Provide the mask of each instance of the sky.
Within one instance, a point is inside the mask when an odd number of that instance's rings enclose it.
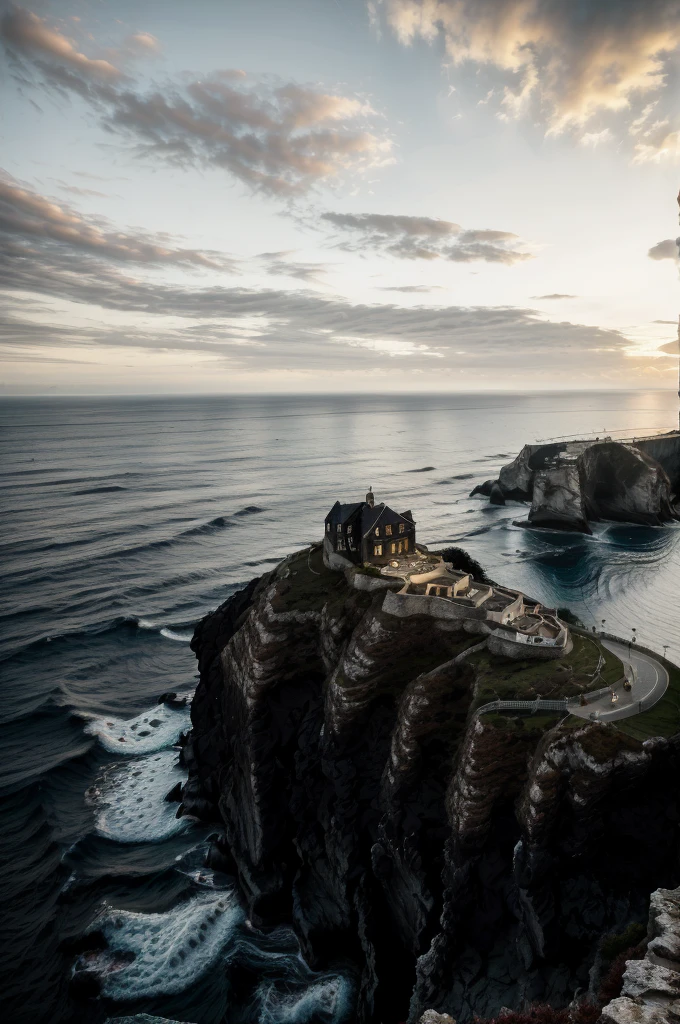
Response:
[[[0,359],[0,394],[174,394],[664,388],[677,386],[678,206],[680,171],[680,0],[191,0],[36,0],[27,7],[0,0]]]

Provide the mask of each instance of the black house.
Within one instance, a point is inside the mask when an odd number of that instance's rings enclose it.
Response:
[[[332,550],[350,561],[360,564],[367,562],[378,565],[388,564],[392,559],[415,552],[415,524],[411,512],[398,513],[383,503],[376,505],[370,487],[365,501],[349,504],[335,503],[325,520],[325,537]]]

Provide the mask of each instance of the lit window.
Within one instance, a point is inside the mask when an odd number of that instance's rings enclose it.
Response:
[[[330,532],[331,526],[330,522],[329,524],[328,522],[326,525],[326,531],[329,532]]]
[[[405,524],[401,523],[399,525],[399,533],[402,534],[405,532]]]
[[[352,533],[353,528],[351,524],[347,527],[347,533],[350,534]]]
[[[344,544],[344,540],[340,537],[337,542],[337,549],[340,550],[344,550],[345,545]]]
[[[391,552],[393,555],[396,551],[396,543],[392,543],[391,546]]]
[[[339,522],[337,525],[337,533],[341,533],[341,525]]]
[[[408,552],[409,548],[409,542],[408,538],[406,538],[403,543],[405,552]]]
[[[377,556],[382,556],[383,551],[383,547],[382,544],[375,544],[374,547],[374,555]]]
[[[390,525],[386,525],[385,530],[385,532],[387,536],[391,536],[392,534],[392,526]]]
[[[379,537],[380,535],[380,529],[379,527],[375,529],[375,536]]]

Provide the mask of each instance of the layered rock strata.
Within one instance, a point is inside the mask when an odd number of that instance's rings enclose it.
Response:
[[[183,811],[221,824],[222,836],[210,855],[215,865],[237,872],[253,923],[261,927],[292,921],[308,963],[317,968],[345,963],[358,973],[357,1022],[417,1021],[426,1009],[448,1013],[460,1022],[539,999],[566,1006],[578,987],[588,987],[588,974],[601,934],[645,916],[649,891],[675,882],[678,853],[676,794],[678,747],[671,741],[636,742],[611,726],[475,716],[478,653],[467,652],[481,641],[454,622],[422,614],[404,618],[389,614],[389,591],[358,591],[343,574],[324,569],[319,549],[301,553],[237,593],[199,624],[192,645],[199,659],[200,681],[192,707],[193,730],[183,753],[191,775],[183,794]],[[512,671],[500,658],[497,671]]]

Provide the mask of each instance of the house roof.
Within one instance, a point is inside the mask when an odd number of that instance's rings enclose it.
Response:
[[[334,525],[340,524],[344,526],[350,519],[357,518],[361,536],[366,537],[376,526],[385,513],[397,520],[402,520],[410,527],[414,527],[414,521],[411,512],[398,513],[384,503],[373,506],[364,501],[355,503],[343,504],[336,502],[325,519]]]

